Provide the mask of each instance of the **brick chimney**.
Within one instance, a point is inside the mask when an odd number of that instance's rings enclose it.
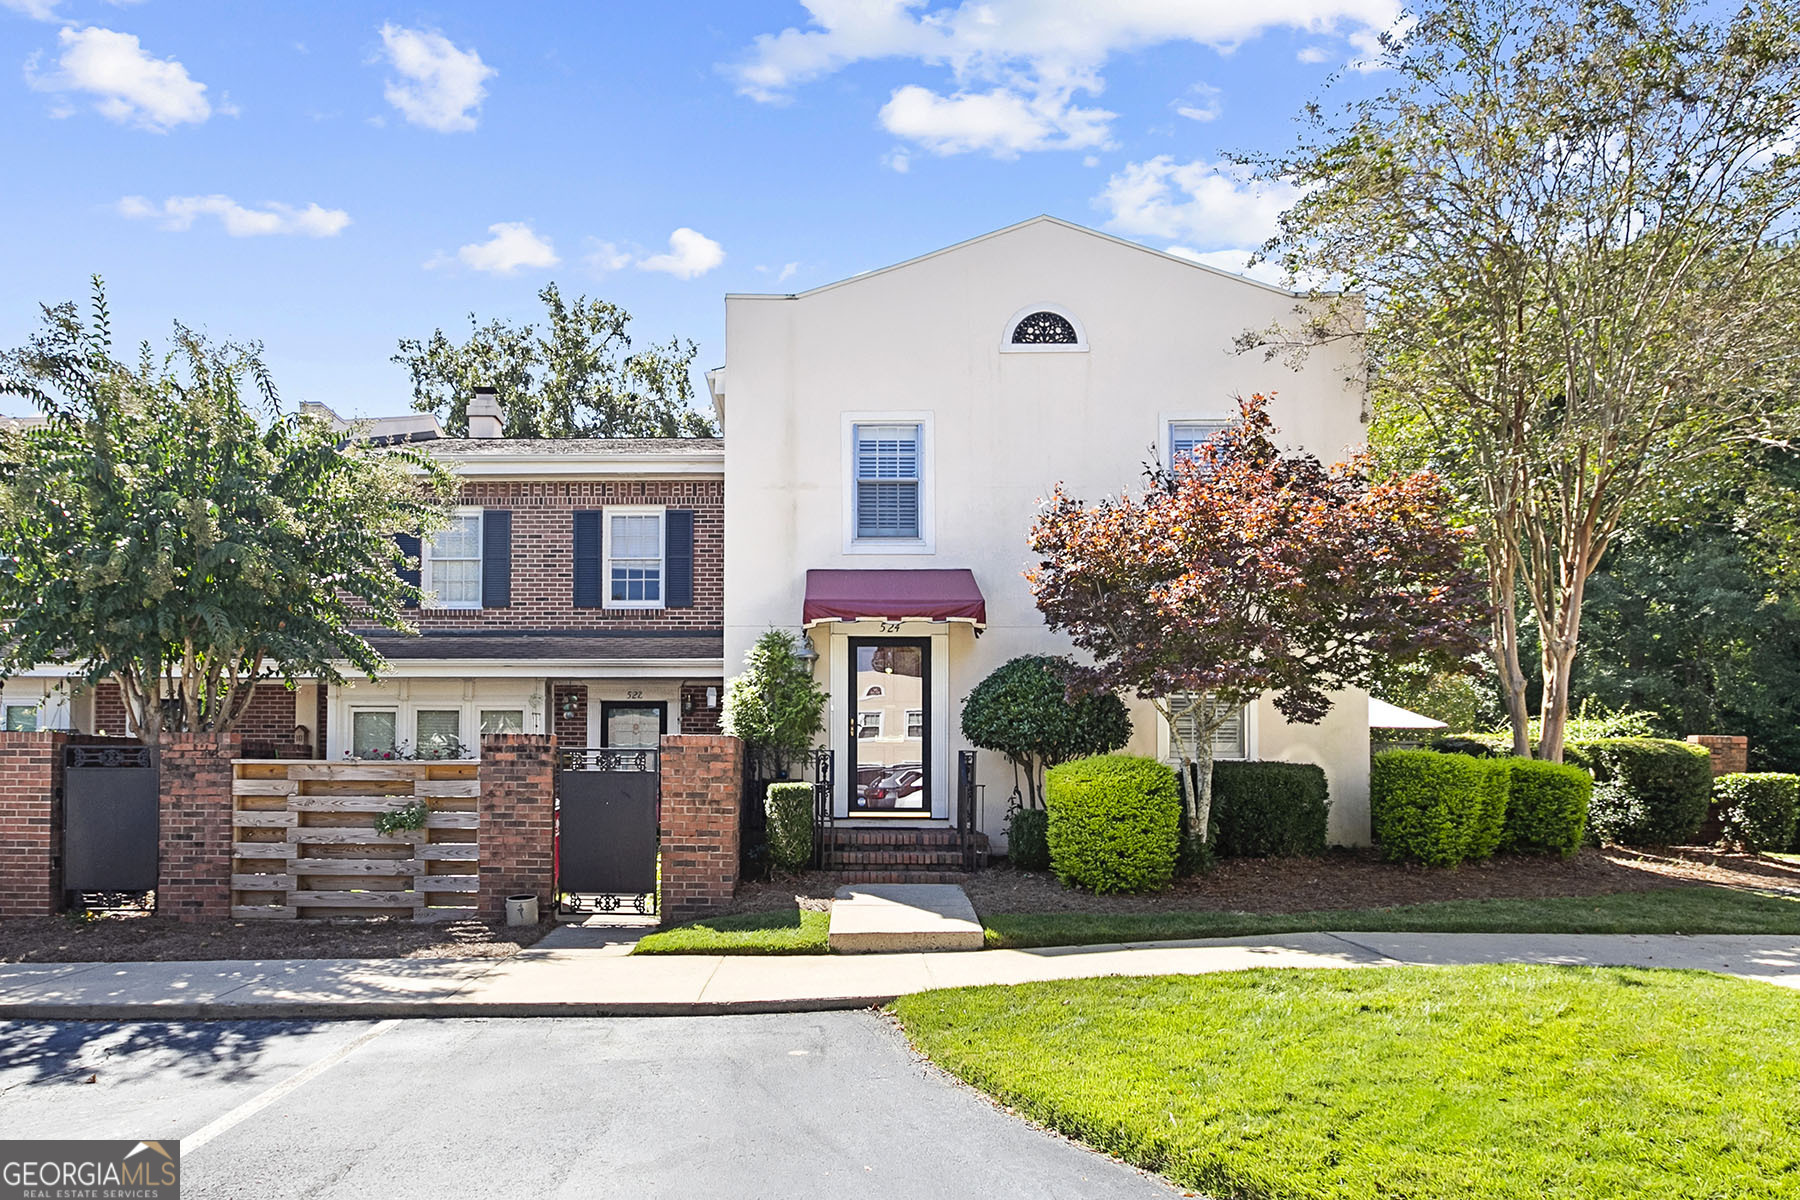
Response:
[[[502,412],[497,396],[497,390],[491,386],[477,386],[467,408],[468,437],[480,439],[496,439],[504,436]]]

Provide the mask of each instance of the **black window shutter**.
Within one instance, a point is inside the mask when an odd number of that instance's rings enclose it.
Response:
[[[421,550],[421,539],[417,535],[401,533],[395,535],[395,540],[402,554],[415,565],[409,566],[402,564],[398,569],[398,574],[403,583],[416,590],[421,586],[422,578],[419,561]],[[405,606],[411,608],[419,607],[417,597],[406,600]]]
[[[602,606],[601,574],[601,525],[603,513],[597,510],[577,511],[573,514],[573,605],[578,608],[598,608]]]
[[[510,605],[511,548],[511,512],[507,509],[488,509],[483,512],[482,529],[482,607],[487,608],[504,608]]]
[[[666,509],[664,520],[665,542],[665,606],[671,608],[693,607],[693,512],[689,510]]]

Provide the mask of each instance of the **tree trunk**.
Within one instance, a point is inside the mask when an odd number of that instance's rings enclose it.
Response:
[[[1528,706],[1526,694],[1527,681],[1520,662],[1516,600],[1516,559],[1510,557],[1498,564],[1491,544],[1488,553],[1489,593],[1493,608],[1491,653],[1495,663],[1513,737],[1513,754],[1519,757],[1531,756]]]
[[[1190,834],[1198,838],[1199,844],[1204,845],[1210,843],[1210,816],[1214,759],[1210,732],[1205,736],[1198,738],[1197,759],[1194,765],[1196,792],[1190,816]]]

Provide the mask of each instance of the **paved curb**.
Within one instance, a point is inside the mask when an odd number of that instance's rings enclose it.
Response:
[[[0,1004],[0,1021],[46,1021],[329,1020],[591,1017],[630,1017],[639,1018],[781,1014],[854,1010],[883,1007],[898,998],[891,995],[773,1000],[656,1003],[559,1001],[534,1002],[414,1001],[215,1003]]]

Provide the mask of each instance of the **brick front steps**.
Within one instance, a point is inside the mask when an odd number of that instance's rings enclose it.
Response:
[[[959,883],[967,878],[963,849],[965,836],[954,829],[935,828],[862,828],[834,827],[826,831],[823,868],[836,874],[841,883]],[[985,834],[967,835],[975,847],[974,867],[978,870],[986,866],[989,842]]]

